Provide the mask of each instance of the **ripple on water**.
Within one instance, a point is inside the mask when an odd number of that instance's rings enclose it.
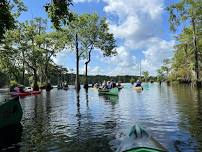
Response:
[[[172,152],[179,151],[188,152],[201,151],[202,145],[202,96],[202,90],[197,91],[181,85],[167,87],[164,83],[161,87],[157,84],[148,84],[144,84],[144,91],[140,92],[136,92],[128,83],[125,88],[121,90],[118,97],[98,96],[98,92],[94,89],[89,89],[88,94],[81,88],[80,97],[77,101],[76,93],[74,89],[69,89],[68,91],[53,89],[49,94],[44,90],[40,96],[30,96],[20,99],[21,104],[23,109],[22,130],[19,132],[17,140],[4,144],[4,150],[8,150],[10,149],[18,151],[66,151],[93,152],[97,151],[108,152],[115,150],[120,144],[120,140],[127,136],[131,127],[135,124],[139,124],[145,128],[166,147]],[[0,95],[0,99],[4,98],[4,95]],[[11,137],[15,138],[12,133]]]

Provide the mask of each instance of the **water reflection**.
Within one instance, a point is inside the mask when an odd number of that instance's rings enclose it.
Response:
[[[9,149],[11,151],[16,151],[16,152],[20,151],[20,145],[19,143],[21,142],[22,130],[22,125],[20,124],[16,126],[7,127],[6,129],[1,129],[0,132],[0,151],[7,151]]]
[[[113,105],[117,104],[118,102],[118,98],[119,100],[118,96],[113,96],[104,95],[100,96],[100,99],[106,101],[104,102],[108,102],[112,104]]]
[[[189,148],[194,150],[197,151],[201,151],[202,149],[202,118],[202,101],[201,97],[202,91],[201,89],[198,89],[192,88],[186,85],[177,85],[172,87],[173,91],[174,89],[174,94],[177,99],[178,109],[180,117],[179,122],[179,128],[183,129],[184,134],[187,134],[186,139],[187,140],[185,140],[181,138],[176,138],[176,140],[175,145],[178,147],[176,148],[182,150],[180,151],[185,151]]]
[[[87,93],[83,88],[77,96],[75,89],[70,89],[67,91],[54,89],[49,92],[43,91],[41,95],[37,96],[30,96],[20,99],[23,110],[23,115],[22,124],[23,128],[21,132],[16,138],[11,137],[17,140],[8,144],[0,142],[4,149],[8,149],[11,147],[17,151],[57,151],[92,152],[96,151],[109,152],[115,150],[119,143],[113,141],[127,135],[134,124],[139,124],[143,126],[163,145],[172,152],[179,151],[187,152],[202,151],[202,95],[202,90],[191,89],[189,86],[177,85],[166,86],[163,82],[160,87],[157,83],[149,84],[143,84],[145,89],[139,93],[134,90],[130,84],[125,85],[125,88],[120,91],[118,97],[114,96],[98,96],[97,90],[93,89],[89,89]]]

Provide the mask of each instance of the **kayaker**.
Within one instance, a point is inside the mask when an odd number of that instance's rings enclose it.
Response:
[[[135,88],[136,87],[141,87],[141,83],[143,83],[139,80],[137,80]]]
[[[109,80],[107,83],[107,89],[111,89],[112,88],[111,83]]]
[[[24,92],[23,86],[20,86],[19,88],[19,92],[21,93],[25,93]]]
[[[121,87],[121,83],[120,81],[117,83],[117,87]]]
[[[14,89],[15,92],[19,93],[20,91],[19,85],[17,85]]]
[[[116,86],[116,84],[112,79],[110,83],[110,88],[115,88]]]
[[[107,88],[107,84],[105,80],[104,80],[102,84],[102,88],[105,89]]]

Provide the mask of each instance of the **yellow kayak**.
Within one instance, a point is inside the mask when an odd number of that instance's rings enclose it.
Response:
[[[143,89],[143,87],[134,87],[134,90],[138,91],[142,91]]]

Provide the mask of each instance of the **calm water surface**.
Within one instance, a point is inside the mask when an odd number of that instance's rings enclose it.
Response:
[[[161,87],[156,83],[151,84],[144,84],[144,92],[138,92],[134,91],[129,83],[126,87],[119,92],[119,97],[98,96],[97,89],[89,89],[88,94],[82,89],[79,98],[77,98],[75,90],[70,88],[68,91],[54,89],[48,94],[45,90],[41,95],[35,96],[31,96],[20,99],[23,110],[23,118],[21,122],[22,127],[18,127],[15,131],[6,134],[11,139],[0,144],[0,148],[5,151],[32,151],[77,152],[109,152],[114,151],[119,144],[120,139],[129,133],[131,127],[135,124],[139,124],[143,126],[171,152],[198,152],[202,151],[202,90],[191,89],[190,87],[181,85],[167,86],[163,83]],[[6,138],[1,136],[0,138]]]

